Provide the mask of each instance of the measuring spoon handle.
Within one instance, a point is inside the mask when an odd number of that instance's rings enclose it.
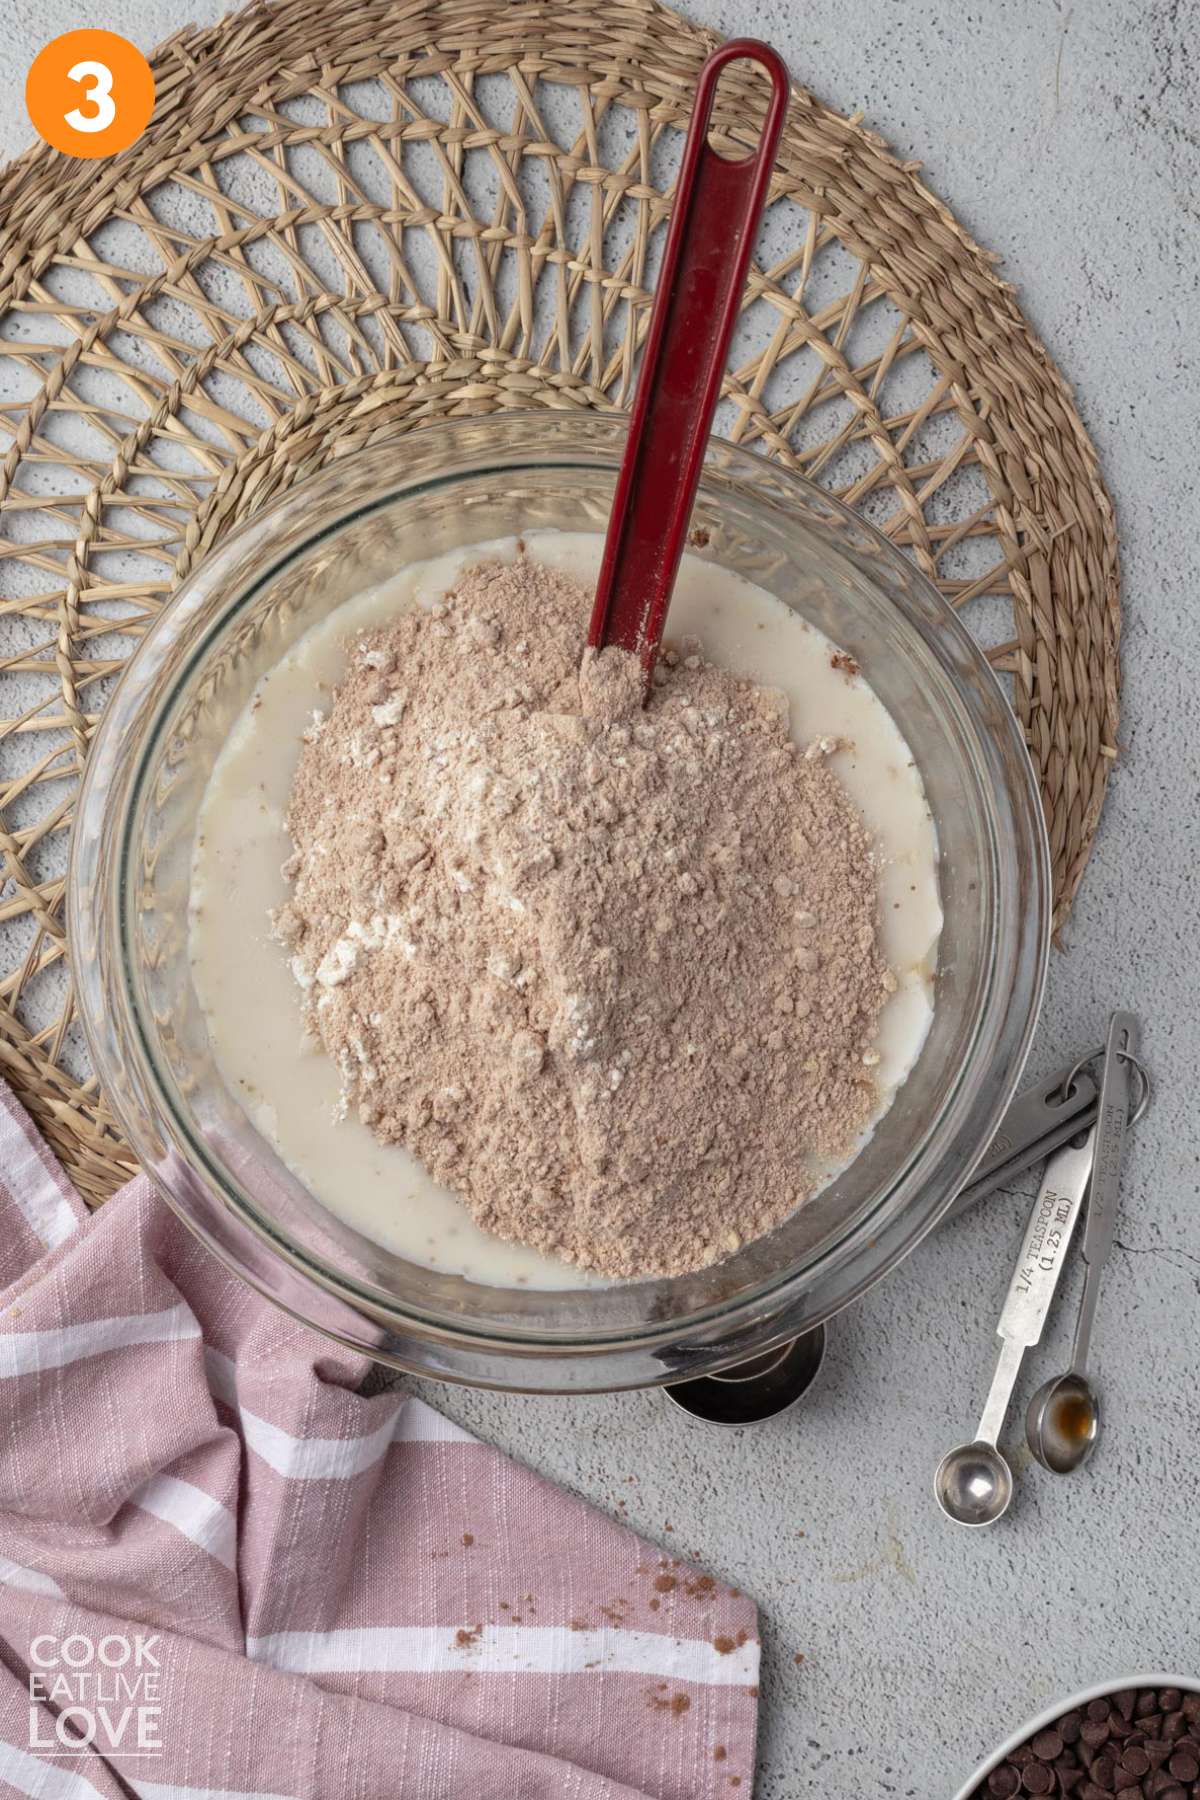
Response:
[[[1085,1266],[1085,1281],[1072,1350],[1072,1368],[1081,1375],[1086,1367],[1102,1272],[1114,1241],[1119,1194],[1119,1180],[1132,1096],[1132,1066],[1129,1060],[1140,1048],[1139,1022],[1134,1014],[1114,1011],[1109,1027],[1098,1108],[1095,1157],[1082,1249]]]
[[[969,1184],[962,1189],[946,1216],[953,1220],[980,1199],[1013,1181],[1034,1164],[1044,1164],[1049,1155],[1083,1131],[1096,1117],[1099,1090],[1088,1074],[1068,1067],[1019,1092],[1012,1100],[988,1146],[973,1171]]]
[[[1136,1056],[1140,1047],[1139,1024],[1134,1014],[1119,1011],[1112,1014],[1101,1080],[1094,1173],[1083,1244],[1083,1255],[1089,1264],[1102,1264],[1109,1256],[1115,1232],[1121,1164],[1129,1119],[1132,1085],[1130,1056]]]
[[[996,1447],[1024,1356],[1024,1347],[1015,1340],[1005,1339],[980,1421],[977,1439]]]
[[[1047,1162],[1038,1196],[1034,1202],[997,1330],[1002,1339],[1028,1349],[1040,1340],[1087,1189],[1092,1169],[1097,1129],[1093,1124],[1080,1146],[1069,1145],[1055,1152]]]

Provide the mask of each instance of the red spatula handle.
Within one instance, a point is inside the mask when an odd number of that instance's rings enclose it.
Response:
[[[593,648],[614,644],[638,655],[650,677],[688,528],[708,435],[787,104],[789,77],[780,56],[763,42],[732,39],[712,54],[701,71],[633,405],[630,428],[615,493],[588,639]],[[707,136],[716,85],[728,64],[741,58],[758,62],[771,76],[772,92],[756,153],[735,162],[712,150]]]

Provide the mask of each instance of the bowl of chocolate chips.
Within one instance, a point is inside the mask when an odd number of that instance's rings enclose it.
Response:
[[[1200,1800],[1200,1680],[1151,1672],[1093,1686],[1049,1708],[1017,1731],[977,1770],[955,1796],[955,1800],[1024,1800],[1024,1796],[1069,1796],[1073,1800]]]

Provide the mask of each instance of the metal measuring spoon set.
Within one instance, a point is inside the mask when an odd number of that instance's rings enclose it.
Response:
[[[1013,1493],[1013,1473],[997,1443],[1026,1350],[1039,1343],[1079,1218],[1087,1202],[1082,1252],[1086,1273],[1069,1370],[1043,1383],[1027,1408],[1026,1437],[1033,1456],[1053,1473],[1066,1474],[1080,1466],[1094,1447],[1100,1432],[1100,1407],[1086,1370],[1101,1273],[1114,1241],[1120,1169],[1127,1127],[1142,1115],[1150,1098],[1149,1080],[1138,1058],[1139,1025],[1132,1013],[1113,1013],[1105,1047],[1082,1059],[1065,1077],[1064,1093],[1080,1084],[1085,1067],[1103,1058],[1098,1099],[1073,1120],[1074,1131],[1048,1156],[1039,1193],[1032,1208],[997,1331],[1003,1345],[976,1437],[944,1456],[935,1476],[935,1496],[950,1519],[972,1527],[991,1525],[1008,1509]]]

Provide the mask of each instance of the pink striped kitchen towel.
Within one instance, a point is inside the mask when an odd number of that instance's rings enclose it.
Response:
[[[700,1800],[752,1788],[759,1646],[752,1603],[481,1443],[412,1396],[358,1393],[369,1365],[281,1315],[221,1268],[139,1178],[91,1218],[25,1115],[0,1083],[0,1793],[69,1800],[136,1794],[147,1800],[380,1800]]]

